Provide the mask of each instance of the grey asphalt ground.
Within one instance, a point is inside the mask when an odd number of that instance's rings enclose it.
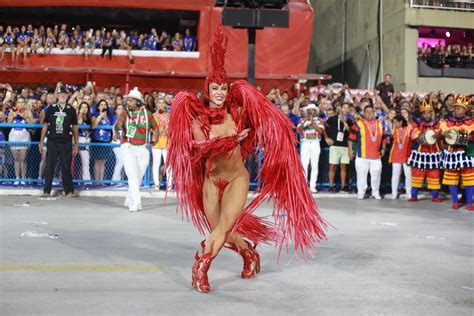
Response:
[[[234,253],[224,249],[213,263],[209,275],[213,292],[206,294],[198,293],[191,288],[191,269],[200,237],[191,224],[184,221],[176,213],[175,200],[169,199],[165,207],[162,199],[145,199],[143,212],[131,213],[122,206],[123,198],[106,198],[84,197],[47,201],[32,197],[0,197],[0,315],[293,315],[474,315],[474,257],[473,236],[474,212],[450,210],[450,203],[436,204],[424,200],[412,205],[404,201],[336,199],[319,199],[318,203],[325,218],[337,228],[328,231],[329,240],[320,244],[315,258],[307,262],[295,260],[292,255],[283,254],[278,265],[274,246],[261,245],[262,271],[255,280],[240,279],[241,259]],[[271,205],[264,205],[257,212],[261,215],[271,214]]]

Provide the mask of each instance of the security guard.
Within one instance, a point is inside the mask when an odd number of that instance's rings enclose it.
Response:
[[[61,170],[64,192],[67,197],[76,197],[74,189],[71,171],[72,159],[78,152],[78,138],[77,117],[76,112],[72,106],[67,103],[68,92],[65,86],[60,86],[57,91],[58,98],[58,102],[49,107],[45,116],[39,147],[41,154],[45,149],[43,144],[46,133],[48,133],[45,184],[42,197],[49,197],[51,193],[54,174],[58,157],[58,155],[61,163]]]

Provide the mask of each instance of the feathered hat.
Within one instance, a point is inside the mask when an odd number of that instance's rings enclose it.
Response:
[[[205,92],[205,96],[208,100],[209,96],[209,85],[212,81],[218,84],[228,83],[229,79],[226,72],[224,67],[225,59],[225,55],[228,43],[228,38],[224,34],[220,25],[215,32],[214,40],[210,48],[210,52],[212,69],[206,77],[204,90]]]
[[[454,106],[460,106],[464,108],[468,111],[469,109],[470,103],[472,98],[464,95],[459,94],[461,95],[458,95],[454,103]]]
[[[420,112],[425,112],[429,111],[429,112],[433,111],[432,101],[431,100],[427,101],[426,99],[423,99],[420,108]]]

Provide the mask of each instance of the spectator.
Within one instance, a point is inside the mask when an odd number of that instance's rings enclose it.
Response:
[[[163,165],[166,166],[167,152],[168,139],[169,121],[169,116],[167,106],[163,97],[158,99],[157,109],[154,115],[156,121],[158,125],[159,134],[158,140],[154,145],[152,150],[153,162],[153,178],[154,184],[156,189],[159,190],[159,184],[161,160],[163,159]],[[167,173],[167,187],[171,188],[171,177],[170,173]]]
[[[93,38],[93,42],[94,44],[93,48],[96,49],[98,49],[103,47],[103,36],[101,34],[100,30],[96,30],[95,34]]]
[[[83,38],[81,33],[80,35],[80,29],[76,28],[75,30],[73,27],[73,32],[71,38],[71,47],[73,50],[78,49],[82,49],[83,45]]]
[[[23,54],[23,60],[25,60],[26,59],[27,51],[29,44],[28,40],[29,40],[28,36],[26,32],[26,26],[22,25],[24,26],[21,26],[21,31],[16,34],[17,45],[17,49],[16,60],[20,56],[18,55]]]
[[[6,174],[4,173],[5,169],[5,152],[4,150],[5,146],[4,144],[0,144],[0,177],[4,178]],[[4,123],[6,120],[6,118],[3,110],[0,110],[0,123]],[[0,128],[0,142],[2,142],[6,140],[3,128]]]
[[[65,30],[61,30],[58,36],[58,41],[56,45],[56,46],[62,50],[69,47],[69,38]]]
[[[51,50],[55,47],[57,43],[55,35],[54,35],[52,30],[48,26],[47,31],[44,47],[45,53],[51,53]]]
[[[323,132],[324,128],[323,122],[318,118],[317,113],[318,109],[315,104],[309,104],[305,109],[305,116],[298,125],[298,129],[301,135],[301,161],[307,177],[310,176],[310,189],[313,194],[317,192],[316,186],[319,168],[320,144],[321,136]],[[311,174],[308,174],[309,163],[311,166]]]
[[[79,136],[78,140],[80,144],[80,150],[79,152],[81,160],[82,174],[82,180],[87,181],[91,181],[90,166],[90,130],[87,128],[82,128],[78,130]],[[91,125],[91,112],[88,103],[83,102],[78,105],[77,113],[78,125]]]
[[[102,59],[108,50],[109,59],[113,58],[112,57],[113,45],[113,38],[111,32],[107,31],[104,39],[102,43],[102,49],[101,58],[102,56]]]
[[[349,156],[348,141],[349,132],[353,123],[351,119],[348,117],[350,104],[346,103],[343,103],[338,116],[334,116],[329,118],[326,123],[325,135],[326,135],[325,141],[330,146],[329,151],[329,192],[334,192],[334,180],[337,167],[340,165],[341,191],[344,192],[348,192],[348,187],[346,187],[347,166],[350,162]]]
[[[14,184],[20,184],[20,179],[25,179],[27,170],[26,155],[28,148],[28,144],[23,145],[19,144],[10,147],[12,152],[14,163],[16,180]],[[32,110],[27,108],[25,99],[21,96],[19,96],[14,107],[9,112],[8,119],[8,123],[17,124],[24,124],[28,123],[30,124],[34,123],[31,111]],[[10,130],[8,141],[11,142],[31,142],[31,136],[27,129],[23,127],[15,127]],[[21,184],[25,184],[25,182],[21,180]]]
[[[172,48],[171,42],[171,38],[169,34],[167,32],[163,31],[160,37],[160,42],[163,50],[171,50]]]
[[[44,124],[45,117],[48,109],[51,106],[56,102],[56,100],[53,93],[48,93],[46,96],[46,101],[44,106],[40,113],[39,122],[40,124]],[[41,154],[41,160],[39,165],[39,169],[38,180],[42,179],[44,171],[46,165],[47,147],[47,145],[40,154]],[[44,144],[48,144],[47,143],[48,134],[46,134],[44,138]]]
[[[185,30],[185,35],[183,38],[183,45],[184,51],[189,51],[187,52],[195,51],[196,49],[196,39],[195,37],[191,35],[190,29],[189,28]]]
[[[40,48],[42,48],[43,43],[43,39],[39,32],[37,28],[35,28],[31,39],[31,52],[33,53],[37,53]]]
[[[92,158],[94,162],[94,179],[99,182],[104,180],[105,168],[106,162],[110,157],[110,147],[101,145],[112,141],[112,133],[111,129],[106,129],[96,128],[99,126],[113,126],[114,122],[114,115],[109,110],[109,106],[106,100],[102,99],[98,103],[96,112],[92,114],[92,127],[93,131],[91,139],[92,146],[91,149]],[[99,183],[99,185],[103,185],[103,183]]]
[[[357,175],[357,199],[364,199],[367,188],[367,176],[370,171],[371,180],[372,196],[378,200],[382,199],[379,192],[382,168],[381,156],[384,157],[386,146],[386,133],[381,122],[375,119],[375,111],[373,105],[366,105],[364,109],[364,118],[359,120],[352,126],[351,133],[349,137],[349,155],[351,159],[355,156],[357,157],[355,162]],[[356,153],[352,148],[352,142],[356,143]]]
[[[183,49],[184,44],[182,39],[181,38],[181,34],[177,32],[175,35],[175,36],[172,41],[172,46],[174,51],[182,51]]]
[[[61,170],[64,192],[67,197],[76,197],[73,184],[71,171],[72,157],[76,155],[78,151],[78,141],[77,118],[76,112],[71,105],[67,104],[67,91],[65,86],[60,86],[58,90],[58,103],[48,108],[43,125],[39,147],[41,154],[44,150],[44,139],[48,131],[49,135],[47,145],[47,161],[45,183],[44,189],[42,197],[49,197],[52,189],[52,183],[58,157],[58,155],[61,163]]]
[[[124,163],[123,159],[122,150],[120,146],[120,140],[123,136],[123,132],[119,130],[118,135],[120,139],[113,139],[113,143],[119,146],[117,147],[113,147],[113,152],[115,156],[115,164],[113,173],[112,178],[113,181],[119,181],[123,179],[122,174],[123,169],[124,171]],[[124,106],[121,104],[116,106],[115,112],[115,116],[114,125],[119,117],[123,114],[124,110]]]
[[[90,57],[88,56],[92,56],[94,51],[94,43],[92,31],[88,31],[86,34],[86,36],[84,42],[84,52],[85,58],[86,60]]]
[[[2,51],[1,59],[0,60],[3,60],[5,51],[9,47],[12,55],[12,61],[16,60],[15,59],[16,49],[15,45],[16,39],[11,26],[7,26],[5,33],[3,36],[4,40]]]
[[[392,166],[392,178],[391,183],[392,193],[391,198],[395,200],[398,195],[398,189],[402,167],[405,177],[405,186],[407,199],[411,199],[411,168],[407,164],[408,159],[411,151],[411,130],[404,116],[398,114],[394,119],[394,128],[391,139],[391,146],[389,162]]]
[[[126,37],[126,33],[123,31],[120,32],[119,43],[119,49],[128,51],[127,52],[130,64],[135,64],[135,62],[131,52],[132,47],[127,43]]]
[[[394,87],[391,82],[391,75],[387,73],[384,77],[384,81],[383,82],[378,84],[376,88],[385,105],[390,104],[391,104],[391,99],[394,93]]]

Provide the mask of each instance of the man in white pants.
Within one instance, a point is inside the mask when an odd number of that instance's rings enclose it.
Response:
[[[147,145],[148,136],[151,130],[153,130],[153,142],[156,142],[158,135],[158,125],[152,113],[145,108],[145,104],[141,94],[136,87],[126,96],[127,110],[122,113],[117,120],[114,127],[114,138],[117,139],[119,130],[123,130],[123,136],[121,142],[121,152],[123,159],[125,172],[127,176],[129,188],[124,205],[128,207],[130,212],[135,212],[141,210],[141,206],[140,185],[149,163],[150,155]]]
[[[315,104],[311,103],[303,109],[305,112],[305,117],[300,120],[297,128],[301,135],[301,161],[305,171],[306,176],[308,176],[308,170],[310,162],[311,164],[310,189],[313,194],[317,192],[316,186],[318,175],[320,151],[321,153],[320,144],[321,136],[324,129],[324,124],[317,115],[318,109]]]
[[[356,142],[356,157],[355,164],[357,176],[357,187],[358,191],[357,196],[358,199],[364,199],[367,188],[367,176],[370,171],[371,181],[372,196],[379,201],[381,197],[379,192],[382,168],[381,158],[385,152],[387,142],[385,129],[383,127],[382,123],[375,118],[375,111],[373,105],[366,104],[364,108],[364,118],[359,119],[352,127],[349,139],[349,155],[351,159],[354,157],[353,143]]]

